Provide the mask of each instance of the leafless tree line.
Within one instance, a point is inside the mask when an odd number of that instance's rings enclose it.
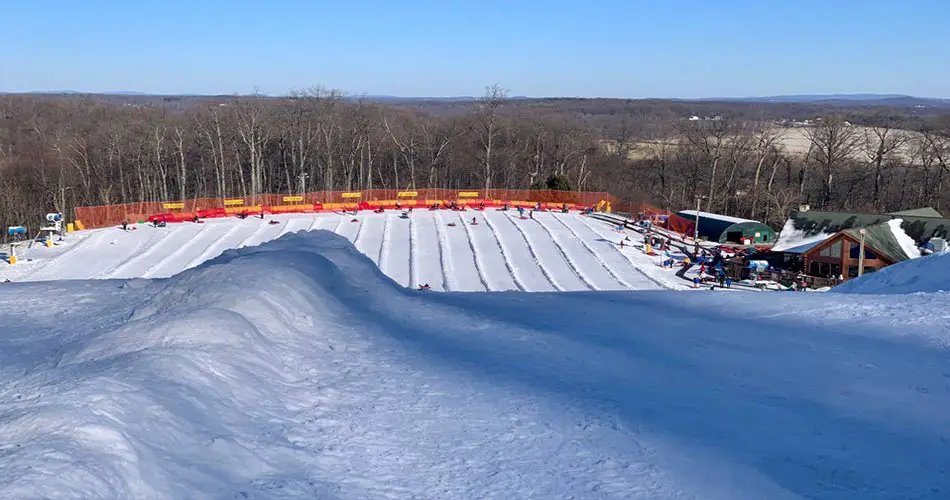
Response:
[[[741,117],[694,121],[668,116],[618,114],[614,119],[561,111],[555,106],[515,106],[497,84],[460,113],[432,114],[421,108],[408,108],[349,98],[336,91],[316,87],[281,98],[239,97],[177,109],[134,106],[55,96],[0,96],[0,220],[9,224],[34,224],[48,210],[68,212],[75,206],[246,195],[383,188],[510,189],[539,187],[555,175],[561,187],[609,191],[618,196],[676,210],[693,206],[698,195],[709,210],[778,223],[799,203],[835,210],[886,210],[946,203],[945,187],[950,159],[950,127],[945,119],[911,137],[901,133],[901,121],[883,118],[869,128],[850,127],[841,116],[829,115],[807,132],[811,148],[805,156],[782,150],[778,129],[768,121]]]
[[[599,188],[592,173],[599,161],[598,137],[578,122],[542,116],[518,117],[505,113],[506,92],[495,85],[462,116],[430,116],[414,110],[343,98],[342,93],[317,87],[282,98],[244,97],[178,111],[106,104],[95,100],[58,99],[46,96],[0,96],[0,220],[26,224],[51,209],[67,212],[76,206],[261,194],[370,189],[460,188],[511,189],[536,187],[554,173],[561,176],[577,189]]]
[[[806,155],[785,150],[780,139],[783,131],[770,122],[744,122],[726,119],[677,122],[664,140],[650,141],[643,146],[642,159],[636,161],[637,183],[663,206],[682,208],[695,206],[697,197],[711,211],[766,221],[778,227],[787,218],[789,211],[801,204],[807,204],[816,209],[879,212],[926,206],[945,208],[950,197],[945,189],[950,171],[950,126],[937,124],[913,134],[903,130],[901,120],[891,117],[882,117],[866,127],[852,126],[840,115],[827,115],[803,131],[809,146]]]

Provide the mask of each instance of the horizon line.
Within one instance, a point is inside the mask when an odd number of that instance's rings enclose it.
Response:
[[[916,96],[911,94],[858,92],[848,93],[817,94],[813,93],[766,95],[728,96],[688,97],[658,96],[638,97],[590,96],[585,97],[565,95],[539,96],[517,95],[509,96],[508,99],[536,100],[551,99],[575,99],[594,100],[598,99],[619,100],[661,100],[684,101],[741,101],[756,100],[761,101],[799,99],[819,100],[856,100],[915,99],[937,101],[950,101],[950,98],[926,96]],[[291,91],[281,94],[257,93],[154,93],[138,91],[122,91],[32,90],[25,91],[19,90],[0,90],[0,95],[98,95],[136,97],[256,97],[273,98],[290,97]],[[339,89],[343,98],[367,98],[401,100],[476,100],[481,96],[465,95],[424,96],[359,93],[350,93]]]

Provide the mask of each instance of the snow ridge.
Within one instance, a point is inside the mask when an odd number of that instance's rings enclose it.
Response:
[[[603,258],[600,254],[593,249],[588,242],[577,233],[570,225],[565,222],[557,215],[552,213],[552,217],[567,229],[584,247],[593,258],[600,264],[602,268],[606,270],[608,274],[625,288],[633,288],[631,284],[622,278],[619,273],[614,270]]]
[[[526,287],[520,277],[515,266],[513,264],[511,260],[510,253],[495,226],[491,221],[489,217],[483,215],[482,220],[491,231],[504,260],[506,267],[518,289],[518,290],[525,291]]]
[[[153,232],[149,236],[149,238],[139,243],[134,250],[130,251],[126,257],[113,265],[102,274],[109,276],[114,276],[117,270],[121,268],[127,263],[132,260],[140,253],[140,249],[145,248],[152,248],[156,243],[161,241],[166,234],[165,232],[154,231],[154,228],[145,225],[143,229],[135,229],[138,230],[147,230]]]
[[[677,290],[678,288],[670,283],[663,280],[658,279],[646,271],[643,267],[645,265],[651,265],[651,263],[639,263],[629,254],[623,251],[611,241],[610,246],[621,255],[630,262],[632,267],[652,282],[662,288],[670,290]],[[582,217],[581,220],[585,224],[594,232],[601,235],[605,240],[609,240],[609,234],[605,224],[599,224],[595,222],[587,217]],[[644,257],[650,258],[645,253]],[[641,236],[638,232],[634,234]]]
[[[247,238],[241,242],[238,248],[244,248],[248,247],[255,246],[261,243],[261,237],[266,231],[268,227],[263,219],[258,219],[260,220],[255,221],[258,225],[254,232]]]
[[[340,234],[340,230],[343,224],[343,222],[345,218],[345,214],[341,214],[333,230],[334,233],[339,234]]]
[[[191,248],[197,245],[201,237],[211,226],[206,223],[184,244],[175,249],[174,251],[150,267],[143,273],[142,277],[149,278],[155,276],[158,271],[170,265],[177,266],[177,261],[179,256],[185,253]]]
[[[485,290],[492,291],[492,288],[486,275],[483,262],[479,251],[474,243],[472,231],[467,222],[465,217],[462,212],[458,212],[459,224],[464,227],[464,230],[466,234],[468,245],[471,249],[475,266],[481,283]]]
[[[565,288],[555,280],[551,272],[547,268],[537,254],[534,246],[537,242],[533,242],[524,230],[512,217],[506,215],[506,218],[511,225],[514,226],[521,235],[533,258],[541,270],[545,277],[556,290],[564,292]]]
[[[365,218],[359,218],[357,225],[357,231],[354,237],[353,244],[356,248],[360,247],[359,243],[364,233]]]
[[[146,241],[147,249],[143,252],[133,252],[116,266],[111,269],[106,275],[109,279],[121,276],[122,272],[140,261],[145,260],[162,245],[163,241],[169,234],[164,231],[160,231],[156,228],[155,233]],[[68,251],[66,252],[58,257],[63,257],[67,255]]]
[[[410,288],[415,288],[419,286],[418,249],[418,234],[415,219],[410,216],[409,221],[409,230],[410,236],[409,240],[410,250],[410,260],[409,264],[410,270]]]
[[[455,280],[455,274],[452,268],[451,253],[451,249],[448,243],[444,221],[440,213],[436,211],[434,215],[438,237],[438,241],[441,264],[443,283],[446,291],[453,291],[458,290],[458,286]]]
[[[380,247],[377,261],[380,269],[384,273],[388,274],[388,266],[390,246],[391,231],[392,215],[387,214],[385,218],[382,240]]]
[[[80,247],[79,242],[74,242],[70,247],[61,254],[51,259],[42,266],[39,267],[26,275],[27,278],[32,278],[37,275],[41,275],[55,270],[64,262],[68,262],[73,253]],[[87,245],[92,244],[96,247],[101,246],[101,242],[107,237],[106,231],[114,228],[109,228],[92,234],[84,243]]]
[[[575,273],[588,288],[592,290],[601,290],[589,278],[585,273],[581,271],[572,258],[564,249],[559,239],[547,226],[537,219],[530,219],[537,223],[549,236],[560,254],[568,264],[573,272]]]
[[[314,217],[308,229],[308,231],[314,231],[319,229],[322,228],[323,223],[326,219],[322,217]]]
[[[233,224],[231,228],[215,242],[210,245],[200,254],[185,265],[184,270],[198,265],[223,252],[223,251],[229,247],[224,246],[230,236],[237,234],[247,227],[240,224]]]

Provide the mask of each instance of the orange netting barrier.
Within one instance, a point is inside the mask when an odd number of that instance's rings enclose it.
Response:
[[[692,238],[695,230],[695,222],[673,214],[669,218],[667,225],[667,229],[685,236]]]
[[[132,223],[160,217],[169,222],[179,222],[197,218],[223,217],[241,214],[320,212],[408,208],[446,207],[453,203],[469,207],[497,207],[504,206],[533,208],[540,202],[543,209],[556,210],[565,208],[579,210],[596,206],[602,202],[609,202],[613,211],[623,211],[625,205],[634,206],[604,192],[582,192],[539,190],[449,190],[443,189],[379,190],[317,192],[295,195],[259,195],[243,197],[190,199],[181,201],[133,203],[75,208],[75,216],[83,228],[96,228],[117,225],[125,221]]]
[[[665,229],[688,237],[692,237],[695,226],[695,222],[677,215],[672,212],[646,204],[641,204],[637,213],[639,219],[650,221],[654,225]]]

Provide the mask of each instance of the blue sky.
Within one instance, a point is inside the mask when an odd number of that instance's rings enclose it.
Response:
[[[950,98],[950,0],[907,0],[903,2],[872,0],[598,0],[579,1],[327,0],[8,0],[3,3],[0,38],[0,91],[59,90],[171,93],[249,93],[256,88],[271,95],[318,85],[359,93],[411,96],[479,95],[487,84],[500,83],[514,95],[596,97],[691,97],[847,93],[895,93]]]

